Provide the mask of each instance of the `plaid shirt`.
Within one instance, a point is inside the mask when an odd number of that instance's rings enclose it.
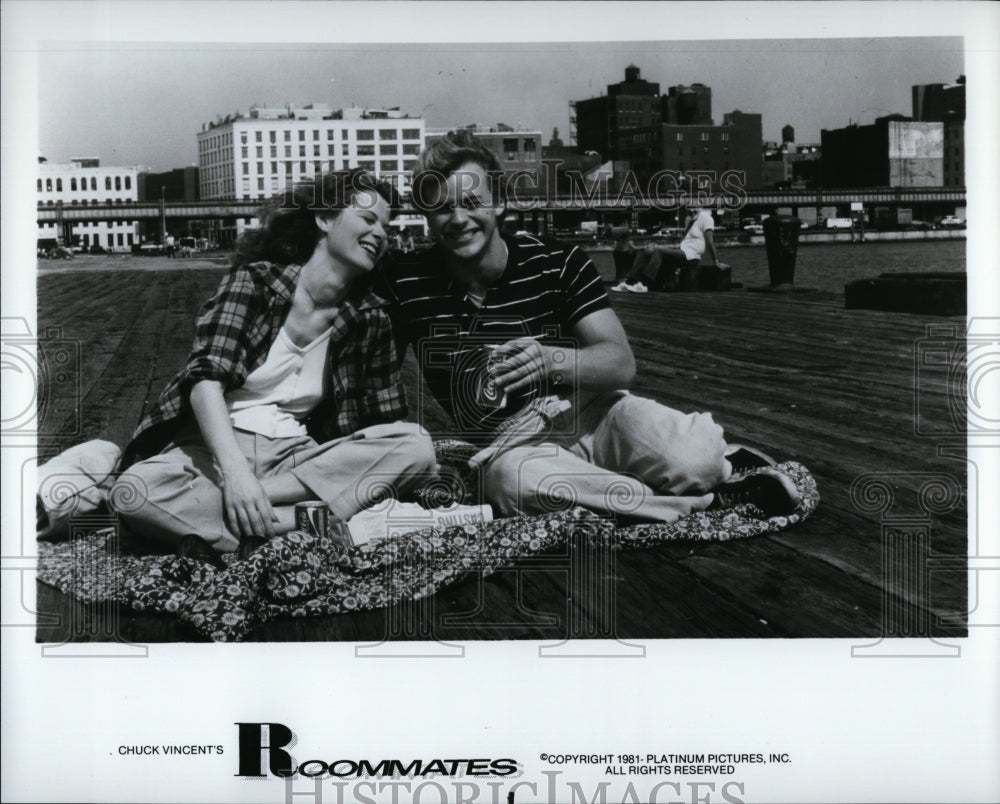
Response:
[[[203,380],[221,381],[225,392],[242,386],[249,374],[262,365],[289,311],[301,266],[282,266],[267,262],[257,262],[235,268],[224,278],[214,296],[206,302],[199,313],[194,344],[185,368],[168,384],[151,410],[144,416],[124,454],[124,466],[160,451],[170,440],[180,422],[194,416],[189,401],[192,385]],[[333,325],[326,362],[323,400],[305,421],[309,434],[319,443],[350,434],[370,425],[404,419],[408,412],[400,378],[386,301],[369,290],[356,291],[342,302]]]

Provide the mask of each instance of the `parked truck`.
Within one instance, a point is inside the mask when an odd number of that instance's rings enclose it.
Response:
[[[876,207],[874,210],[874,223],[878,228],[887,229],[910,226],[913,222],[912,209],[906,208]]]

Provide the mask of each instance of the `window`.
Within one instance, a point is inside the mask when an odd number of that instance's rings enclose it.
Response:
[[[277,157],[277,147],[273,145],[272,145],[269,150],[269,154],[272,159]]]
[[[285,130],[284,133],[284,140],[285,142],[289,142],[291,138],[291,134],[289,130]]]
[[[395,129],[379,129],[379,140],[396,140],[398,137],[398,131]]]
[[[244,159],[248,158],[248,148],[246,147],[242,147],[241,150],[241,155]]]
[[[709,140],[710,136],[708,132],[700,132],[700,141],[705,142]]]
[[[247,162],[243,162],[242,165],[243,171],[242,169],[243,175],[248,175],[249,173],[249,165]]]
[[[327,155],[331,157],[334,156],[335,152],[335,145],[331,143],[332,144],[328,144],[327,151]]]
[[[259,145],[256,149],[256,157],[258,160],[263,158],[263,147]]]
[[[248,140],[247,138],[248,138],[247,132],[241,132],[241,143],[242,145],[246,145]],[[206,141],[206,148],[208,144]]]
[[[374,160],[360,160],[358,163],[358,167],[365,170],[374,171],[375,165]]]
[[[343,140],[347,140],[349,136],[349,132],[346,128],[341,131],[341,139]]]
[[[404,144],[402,147],[402,153],[405,155],[418,155],[420,151],[420,144]]]
[[[319,140],[319,134],[320,134],[319,130],[313,130],[313,140]]]
[[[258,178],[257,185],[257,186],[258,191],[263,191],[265,188],[264,183],[265,185],[264,180],[263,178]]]
[[[369,141],[374,140],[374,130],[357,130],[357,139],[360,140]]]
[[[114,186],[116,191],[121,191],[122,187],[121,186],[121,176],[114,176]]]
[[[304,145],[300,145],[299,148],[298,157],[302,157],[306,156],[306,146]]]
[[[37,188],[38,192],[42,192],[43,187],[41,178],[40,177],[37,181]]]
[[[292,155],[292,148],[290,145],[286,145],[284,149],[284,156],[289,159]]]
[[[71,178],[70,189],[72,191],[76,191],[77,189],[77,179],[75,178]]]
[[[124,181],[124,186],[126,190],[130,190],[131,188],[131,177],[129,176],[125,176]]]
[[[679,142],[683,141],[683,133],[678,131],[675,135],[675,140]]]
[[[720,136],[721,140],[725,142],[729,141],[729,133],[727,132],[722,132]]]
[[[270,172],[273,174],[277,174],[278,169],[277,166],[277,162],[273,160],[270,164]]]
[[[404,160],[403,166],[405,171],[410,171],[415,167],[416,160],[410,159],[412,160]]]
[[[258,130],[255,133],[255,141],[259,143],[262,142],[262,131]]]
[[[57,178],[56,181],[56,190],[57,192],[61,192],[63,188],[61,178]]]
[[[305,173],[306,171],[306,163],[304,160],[299,162],[299,167],[300,173]]]
[[[380,171],[393,171],[397,170],[397,164],[396,160],[392,159],[393,160],[380,160],[379,165]]]
[[[257,164],[256,162],[257,168],[257,173],[259,174],[263,174],[264,170],[264,163],[262,162],[258,162]]]
[[[380,147],[380,155],[396,155],[398,152],[398,146],[395,144],[381,144]]]
[[[502,141],[502,146],[503,158],[506,160],[517,160],[518,141],[514,138],[504,138]]]
[[[96,177],[91,177],[90,185],[90,189],[93,191],[97,191],[97,182]]]
[[[269,133],[269,139],[270,143],[275,143],[276,141],[276,131],[272,130]]]
[[[357,148],[357,156],[374,156],[375,152],[375,145],[359,145]]]
[[[304,142],[305,140],[305,130],[299,130],[298,134],[298,138],[300,142]]]
[[[321,155],[321,146],[317,144],[314,144],[313,149],[313,157],[317,157]]]
[[[525,161],[536,161],[536,154],[535,141],[532,139],[527,139],[523,141],[525,157]]]
[[[406,140],[420,139],[420,129],[404,129],[402,132],[402,138]]]
[[[105,190],[110,190],[111,188],[111,178],[112,177],[109,176],[105,177]]]

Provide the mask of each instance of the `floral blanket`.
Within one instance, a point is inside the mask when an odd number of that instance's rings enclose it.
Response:
[[[194,558],[139,554],[117,538],[115,527],[79,529],[68,542],[41,543],[38,579],[83,602],[114,602],[138,611],[169,613],[192,625],[199,633],[216,641],[241,641],[260,623],[283,618],[325,615],[390,606],[400,601],[423,598],[472,573],[489,574],[520,559],[556,549],[582,534],[589,543],[614,549],[641,549],[676,540],[731,540],[780,531],[804,520],[814,511],[820,499],[814,479],[802,465],[788,461],[777,466],[794,481],[804,500],[798,511],[786,517],[764,518],[752,504],[691,514],[671,524],[644,524],[616,529],[614,522],[579,508],[541,516],[502,519],[482,524],[415,531],[393,539],[345,549],[333,542],[297,530],[272,539],[241,561],[234,554],[224,555],[221,569]]]

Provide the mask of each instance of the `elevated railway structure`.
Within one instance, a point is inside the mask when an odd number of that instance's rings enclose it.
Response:
[[[737,210],[743,214],[773,214],[777,212],[796,214],[802,209],[836,208],[838,214],[849,214],[852,204],[861,204],[865,207],[913,208],[915,218],[926,219],[941,210],[966,206],[965,187],[922,187],[916,188],[793,189],[746,190],[738,194],[700,194],[678,193],[650,199],[637,192],[581,194],[548,196],[522,192],[512,193],[508,199],[508,210],[522,223],[530,222],[535,231],[547,231],[553,224],[554,214],[564,218],[576,213],[580,220],[595,213],[630,213],[633,217],[646,212],[668,212],[694,200],[715,208]],[[140,221],[159,224],[160,232],[165,231],[167,219],[173,228],[196,222],[216,222],[223,228],[233,227],[238,218],[248,224],[257,217],[263,202],[259,199],[218,199],[205,201],[161,201],[130,203],[38,206],[37,223],[56,223],[67,243],[75,224],[93,221]],[[419,212],[406,200],[403,211],[411,214]]]

